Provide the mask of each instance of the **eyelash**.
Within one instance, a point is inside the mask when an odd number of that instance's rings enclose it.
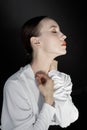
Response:
[[[52,31],[52,33],[57,33],[57,31]]]

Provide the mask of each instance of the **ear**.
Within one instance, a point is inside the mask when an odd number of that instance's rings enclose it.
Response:
[[[32,46],[39,45],[40,45],[40,43],[38,37],[32,37],[31,36],[30,41],[32,45]]]

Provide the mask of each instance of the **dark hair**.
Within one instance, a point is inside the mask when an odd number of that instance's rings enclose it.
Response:
[[[30,38],[33,36],[38,36],[40,32],[39,33],[38,25],[40,22],[42,20],[48,16],[38,16],[33,18],[32,18],[24,23],[23,27],[22,25],[21,34],[22,40],[25,48],[28,56],[29,58],[29,62],[33,61],[32,60],[32,54],[33,50],[30,42]]]

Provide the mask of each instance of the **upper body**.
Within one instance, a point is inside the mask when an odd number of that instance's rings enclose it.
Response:
[[[60,125],[61,127],[65,127],[69,126],[72,122],[76,121],[78,117],[78,111],[74,104],[73,105],[72,99],[70,95],[72,91],[72,83],[69,75],[62,73],[58,71],[53,70],[49,72],[49,76],[55,81],[54,90],[55,88],[54,94],[55,104],[56,105],[52,106],[47,103],[45,103],[43,97],[40,93],[38,87],[36,83],[35,77],[32,69],[30,65],[29,64],[27,65],[19,70],[19,71],[10,77],[6,82],[4,88],[4,98],[3,102],[2,119],[2,130],[46,130],[48,129],[50,125]],[[65,89],[65,90],[62,89],[66,88]]]
[[[50,18],[46,17],[36,17],[26,22],[23,27],[22,31],[22,35],[25,46],[27,50],[31,55],[32,59],[30,64],[27,65],[21,69],[7,80],[4,87],[3,99],[2,116],[1,120],[2,126],[2,130],[48,130],[49,126],[52,125],[59,125],[62,127],[66,127],[70,125],[70,124],[78,119],[78,110],[74,104],[72,100],[71,94],[72,90],[72,84],[70,76],[61,72],[57,69],[58,63],[53,59],[58,56],[66,54],[66,43],[65,41],[66,37],[60,30],[59,26],[56,21]],[[42,78],[46,82],[42,83]]]

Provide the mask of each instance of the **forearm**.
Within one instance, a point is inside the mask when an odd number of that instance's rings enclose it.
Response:
[[[27,119],[25,123],[24,121],[20,126],[19,124],[17,128],[16,126],[13,130],[21,130],[19,129],[24,130],[48,130],[48,129],[51,124],[51,122],[53,118],[55,112],[55,108],[54,108],[50,105],[46,103],[44,103],[44,104],[41,111],[40,112],[38,116],[36,121],[35,122],[32,114],[32,119],[28,120]]]
[[[51,124],[52,119],[53,121],[53,117],[55,113],[55,108],[54,108],[50,105],[46,103],[44,103],[43,107],[40,113],[36,122],[33,127],[34,129],[35,130],[48,130],[48,129]]]
[[[78,118],[79,114],[78,110],[74,104],[70,96],[69,96],[66,101],[61,101],[63,100],[59,101],[60,100],[56,101],[58,100],[55,101],[56,115],[56,124],[58,124],[62,127],[68,127],[71,123],[75,122]]]

